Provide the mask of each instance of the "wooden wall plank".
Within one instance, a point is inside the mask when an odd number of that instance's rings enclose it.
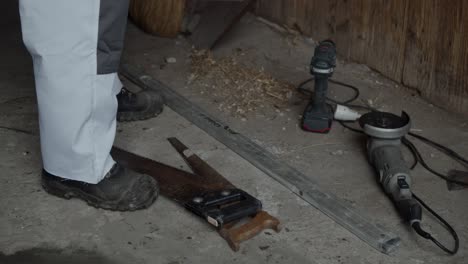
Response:
[[[333,19],[330,15],[333,11],[337,0],[323,1],[297,0],[260,0],[258,3],[257,10],[258,14],[272,21],[300,31],[302,33],[309,35],[313,32],[316,37],[321,39],[330,38],[332,33],[333,24],[332,21]]]
[[[407,32],[407,42],[405,54],[405,62],[403,76],[403,84],[417,88],[426,97],[438,105],[444,106],[448,109],[468,114],[468,2],[461,0],[450,0],[446,1],[434,0],[417,0],[410,3],[409,10],[410,14]]]
[[[366,64],[394,80],[400,82],[402,77],[403,63],[403,55],[405,48],[406,34],[406,27],[407,21],[406,16],[408,0],[395,1],[377,0],[365,0],[361,1],[343,1],[352,11],[351,35],[348,39],[343,39],[343,43],[355,43],[350,47],[354,50],[348,50],[349,58]],[[343,35],[338,30],[336,36]],[[360,2],[360,5],[353,6],[356,2]]]
[[[337,42],[338,52],[347,59],[363,63],[392,79],[419,90],[421,94],[438,105],[468,115],[468,1],[460,0],[401,0],[397,1],[379,0],[258,0],[258,14],[280,24],[295,28],[317,40],[331,38]]]
[[[405,14],[408,0],[398,1],[372,0],[338,0],[322,1],[300,0],[259,0],[258,14],[276,22],[299,30],[304,34],[313,36],[317,40],[331,38],[337,42],[338,53],[349,59],[365,63],[395,80],[400,81],[403,61],[402,54],[404,50],[406,18]],[[392,32],[389,34],[382,34],[382,32]],[[371,48],[376,46],[380,48]]]

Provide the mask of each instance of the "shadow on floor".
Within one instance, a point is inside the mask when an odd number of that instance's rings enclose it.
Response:
[[[63,263],[72,264],[113,264],[117,261],[113,261],[103,256],[96,252],[93,252],[81,249],[56,249],[36,248],[35,248],[17,252],[13,255],[6,256],[0,252],[0,263],[5,264],[65,264]]]

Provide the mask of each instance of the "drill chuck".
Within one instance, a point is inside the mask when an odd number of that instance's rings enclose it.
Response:
[[[310,70],[312,75],[322,75],[331,76],[336,66],[336,47],[334,42],[330,40],[321,41],[314,51],[314,55],[311,61]]]

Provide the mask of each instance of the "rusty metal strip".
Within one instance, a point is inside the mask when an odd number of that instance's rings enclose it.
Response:
[[[170,108],[197,126],[268,175],[283,185],[304,200],[324,213],[366,243],[381,252],[387,254],[397,249],[400,243],[400,238],[391,232],[371,222],[355,209],[331,193],[324,191],[313,178],[305,175],[287,164],[245,136],[233,130],[207,113],[199,107],[180,95],[169,87],[127,64],[122,67],[121,74],[129,80],[144,89],[155,89],[165,97],[166,103]]]

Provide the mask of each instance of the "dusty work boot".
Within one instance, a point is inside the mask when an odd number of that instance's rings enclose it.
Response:
[[[118,102],[118,106],[117,121],[132,121],[143,120],[155,117],[160,114],[163,110],[164,102],[162,96],[153,90],[143,90],[137,93],[134,93],[124,88],[122,88],[121,92],[117,96]]]
[[[43,188],[49,193],[66,199],[77,198],[83,200],[93,207],[117,211],[132,211],[149,207],[156,199],[159,193],[159,186],[155,179],[147,175],[140,174],[122,166],[117,163],[106,176],[106,177],[97,184],[90,184],[78,181],[64,179],[53,175],[43,170],[42,181]]]

